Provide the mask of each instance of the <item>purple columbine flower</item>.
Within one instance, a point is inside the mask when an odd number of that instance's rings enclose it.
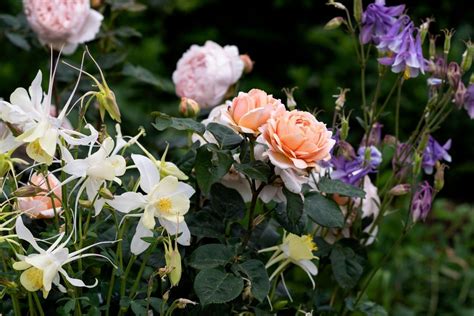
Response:
[[[474,84],[470,84],[467,89],[467,91],[465,97],[464,107],[468,114],[471,119],[474,119]]]
[[[427,145],[423,153],[422,166],[426,174],[433,174],[433,168],[437,161],[443,160],[447,162],[451,162],[451,157],[448,152],[451,146],[451,139],[449,139],[442,147],[430,134]]]
[[[366,44],[372,41],[376,45],[380,42],[380,37],[386,34],[397,20],[397,17],[401,15],[405,9],[405,5],[393,6],[385,6],[385,0],[376,0],[375,2],[369,5],[363,14],[362,19],[362,26],[360,36],[361,43]]]
[[[420,72],[424,74],[426,61],[423,57],[422,52],[421,39],[419,30],[415,29],[413,22],[409,22],[401,31],[398,35],[391,38],[387,37],[380,45],[382,45],[390,50],[389,56],[380,58],[378,60],[380,64],[387,66],[391,66],[392,71],[396,73],[403,72],[405,79],[417,77]],[[416,31],[416,36],[412,35]]]
[[[424,221],[427,217],[431,209],[432,201],[433,189],[427,181],[425,181],[421,184],[420,184],[417,190],[413,196],[411,208],[411,213],[413,221],[416,222],[420,220]]]
[[[333,179],[338,179],[346,183],[353,185],[358,184],[360,180],[370,173],[376,172],[382,160],[382,156],[379,150],[373,146],[369,147],[360,147],[355,158],[353,159],[340,155],[341,156],[331,158],[331,163],[334,169],[331,175]]]

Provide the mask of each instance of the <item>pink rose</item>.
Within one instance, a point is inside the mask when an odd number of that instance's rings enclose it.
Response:
[[[269,148],[266,153],[273,165],[283,169],[288,168],[306,169],[305,168],[317,167],[317,162],[322,160],[326,161],[331,158],[330,151],[335,144],[335,140],[331,139],[332,132],[328,131],[325,124],[316,120],[316,118],[309,112],[294,110],[292,111],[286,111],[273,116],[263,127],[263,139]]]
[[[237,131],[245,133],[258,134],[260,133],[259,128],[264,125],[275,112],[279,111],[284,112],[285,108],[283,104],[279,100],[274,98],[263,91],[258,89],[253,89],[246,93],[240,92],[238,96],[234,98],[230,104],[226,114],[230,126],[234,127]]]
[[[55,208],[57,213],[61,212],[62,202],[62,192],[59,180],[51,173],[48,174],[47,179],[41,174],[34,173],[30,180],[30,184],[45,191],[34,196],[24,197],[18,197],[18,207],[20,211],[25,212],[30,218],[53,218],[55,215],[54,210]],[[46,195],[52,188],[54,193],[53,197]]]
[[[63,53],[69,54],[74,52],[78,44],[90,41],[94,39],[99,30],[103,16],[98,12],[90,8],[90,0],[23,0],[24,7],[24,11],[30,26],[37,35],[40,42],[46,45],[51,45],[54,49],[59,50],[64,46]]]
[[[211,41],[207,41],[204,46],[192,45],[190,49],[185,52],[177,64],[177,68],[173,74],[173,81],[176,87],[176,94],[181,97],[191,98],[197,102],[204,108],[213,107],[221,102],[229,88],[238,81],[244,71],[244,62],[240,59],[237,46],[227,46],[223,47]]]

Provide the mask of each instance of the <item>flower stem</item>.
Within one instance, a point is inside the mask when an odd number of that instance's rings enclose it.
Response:
[[[40,315],[40,316],[44,316],[45,315],[41,305],[41,303],[37,294],[37,292],[35,292],[32,294],[37,307],[38,311]]]
[[[12,302],[14,313],[15,316],[21,316],[21,310],[18,298],[15,294],[11,294]]]

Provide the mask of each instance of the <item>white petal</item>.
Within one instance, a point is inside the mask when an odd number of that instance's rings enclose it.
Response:
[[[317,267],[316,266],[311,260],[307,260],[303,259],[304,260],[299,260],[299,264],[305,268],[311,275],[317,275],[318,271]]]
[[[143,237],[153,237],[153,232],[142,225],[141,220],[140,220],[137,225],[135,234],[134,235],[132,239],[131,246],[131,251],[134,255],[138,255],[145,251],[149,246],[151,244],[140,239]]]
[[[46,131],[46,132],[44,136],[39,139],[39,143],[40,143],[42,149],[50,156],[54,156],[55,150],[56,152],[56,147],[58,139],[58,132],[55,128],[51,128]]]
[[[71,43],[82,43],[90,41],[94,39],[96,35],[99,31],[103,17],[100,13],[92,9],[90,9],[88,16],[83,26],[74,34],[67,39]]]
[[[89,164],[83,159],[79,159],[71,161],[64,166],[63,171],[71,175],[78,177],[85,177],[86,175],[87,169],[89,168]],[[72,155],[71,157],[67,156],[64,157],[67,159],[72,158]]]
[[[89,200],[92,201],[94,200],[99,191],[101,186],[105,183],[105,181],[101,179],[97,179],[90,177],[88,178],[87,178],[85,182],[86,192]]]
[[[120,212],[125,213],[129,213],[130,211],[144,207],[146,203],[146,199],[141,193],[131,192],[126,192],[119,196],[115,196],[113,200],[108,200],[107,203],[112,207]]]
[[[99,198],[94,202],[94,204],[95,216],[99,215],[101,211],[102,210],[105,203],[106,202],[105,199]]]
[[[70,277],[65,270],[61,268],[59,271],[66,279],[66,280],[74,286],[77,287],[84,287],[91,288],[95,287],[98,283],[98,281],[96,278],[94,284],[90,285],[86,285],[82,280]]]
[[[180,222],[179,224],[165,219],[163,218],[159,218],[159,221],[161,225],[165,228],[169,235],[173,235],[182,234],[178,237],[177,242],[182,245],[186,246],[190,245],[190,239],[191,237],[189,229],[187,225],[184,221]]]
[[[160,182],[160,176],[156,165],[148,158],[142,155],[132,154],[131,157],[134,163],[138,169],[140,174],[140,186],[145,193],[150,193],[153,187]]]
[[[17,237],[28,242],[34,249],[40,253],[42,253],[45,251],[41,248],[40,248],[31,232],[24,224],[22,220],[21,216],[18,216],[16,220],[15,230],[16,230]]]
[[[35,78],[31,84],[29,88],[29,92],[31,97],[31,102],[34,108],[39,112],[41,112],[41,101],[43,97],[43,93],[41,85],[42,79],[42,74],[41,70],[39,70]]]

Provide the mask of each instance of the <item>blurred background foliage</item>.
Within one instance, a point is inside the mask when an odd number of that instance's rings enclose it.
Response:
[[[146,0],[134,2],[129,0],[95,0],[105,19],[99,40],[89,44],[90,50],[106,73],[107,81],[116,94],[122,114],[124,133],[135,134],[140,125],[150,131],[151,111],[160,111],[177,116],[179,99],[175,96],[171,78],[177,61],[192,43],[201,45],[208,39],[223,45],[231,44],[239,46],[240,53],[248,53],[255,62],[254,70],[241,81],[239,89],[245,91],[257,87],[285,100],[283,87],[298,87],[295,94],[299,108],[319,111],[323,120],[329,121],[338,87],[351,88],[345,108],[355,110],[351,116],[352,140],[355,145],[359,142],[361,129],[355,119],[360,103],[360,76],[356,57],[349,37],[342,29],[327,31],[323,29],[325,23],[342,12],[326,5],[324,0],[253,0],[230,1],[208,0]],[[470,138],[474,133],[474,124],[463,110],[453,112],[444,126],[434,135],[442,144],[452,137],[453,143],[451,150],[453,162],[446,174],[446,184],[440,195],[444,200],[438,202],[429,222],[417,226],[387,266],[380,271],[368,294],[370,298],[386,308],[390,315],[474,315],[474,295],[472,283],[474,276],[474,259],[472,255],[474,231],[473,195],[471,181],[474,176],[474,141]],[[28,85],[39,68],[45,73],[49,68],[49,50],[40,47],[34,36],[28,29],[22,13],[21,0],[2,0],[0,4],[0,41],[2,49],[0,61],[0,97],[7,98],[16,87]],[[407,3],[409,14],[416,23],[427,17],[434,17],[436,21],[429,31],[439,33],[442,28],[456,28],[450,57],[459,62],[464,48],[463,42],[472,38],[474,14],[470,1],[423,0]],[[405,82],[402,103],[402,137],[410,132],[424,107],[427,95],[426,76]],[[371,262],[376,262],[381,254],[395,241],[400,230],[401,214],[390,215],[376,246],[381,252],[374,253]],[[57,78],[61,98],[65,97],[77,72],[62,65]],[[182,139],[172,133],[148,136],[149,147],[163,149],[166,141],[176,147]],[[376,82],[377,65],[374,58],[369,66],[368,95]],[[394,132],[390,105],[382,121],[386,134]],[[64,58],[78,64],[82,53],[79,49],[75,54]],[[88,61],[85,69],[96,75],[98,70]],[[383,86],[386,95],[392,84],[388,79]],[[400,1],[387,1],[388,5],[400,4]],[[341,1],[352,8],[352,1]],[[13,21],[5,15],[18,16]]]

